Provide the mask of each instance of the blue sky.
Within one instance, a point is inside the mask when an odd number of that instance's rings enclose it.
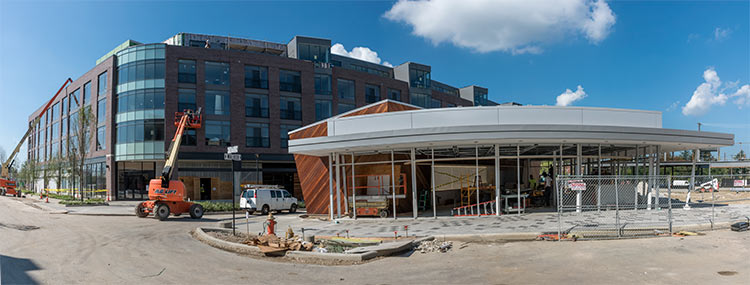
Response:
[[[499,3],[474,9],[468,3],[457,8],[443,2],[398,4],[394,1],[167,2],[55,1],[2,1],[0,6],[0,132],[3,136],[0,146],[9,152],[26,129],[28,115],[50,98],[67,77],[76,78],[94,66],[96,59],[127,39],[143,42],[160,42],[179,32],[227,35],[285,43],[296,34],[328,38],[350,50],[355,47],[366,47],[377,53],[379,58],[395,65],[408,61],[430,64],[434,79],[459,87],[475,84],[489,88],[491,99],[498,102],[512,101],[536,105],[555,105],[557,97],[569,89],[572,97],[580,84],[586,96],[570,105],[641,109],[662,111],[664,128],[695,129],[697,121],[705,124],[702,130],[735,133],[737,142],[750,142],[750,103],[736,101],[742,98],[737,90],[750,83],[750,4],[746,1],[717,2],[701,1],[622,1],[597,3],[584,0],[564,0],[585,7],[579,14],[559,14],[548,5],[529,6],[518,12]],[[684,114],[682,108],[708,79],[707,93],[694,113]],[[738,146],[721,151],[735,153]],[[543,21],[534,23],[538,11]],[[412,21],[408,17],[423,19]]]

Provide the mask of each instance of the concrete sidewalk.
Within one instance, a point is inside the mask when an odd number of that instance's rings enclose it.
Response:
[[[52,214],[88,215],[103,216],[134,216],[134,208],[141,201],[114,201],[108,202],[110,206],[74,206],[68,207],[58,202],[61,200],[50,198],[48,203],[46,203],[46,199],[41,199],[37,196],[27,196],[18,200],[23,203],[33,207],[39,208]]]
[[[532,239],[544,232],[557,233],[560,224],[563,230],[574,232],[592,225],[615,226],[615,211],[600,211],[602,212],[565,213],[559,220],[556,212],[493,216],[471,217],[425,217],[416,219],[410,218],[361,218],[356,220],[345,218],[334,221],[325,221],[315,218],[300,218],[298,214],[284,214],[275,215],[277,232],[284,232],[290,226],[298,235],[303,227],[306,235],[330,236],[347,235],[361,237],[393,237],[395,233],[403,237],[406,233],[404,226],[408,226],[408,236],[463,237],[474,236],[474,240],[492,240],[494,236],[504,239]],[[667,211],[621,210],[619,214],[620,226],[664,228],[669,227]],[[710,229],[711,207],[695,207],[689,210],[673,209],[673,225],[675,229],[691,228]],[[725,225],[731,222],[744,221],[746,216],[750,216],[750,205],[741,204],[715,207],[715,225]],[[245,232],[249,226],[251,234],[262,231],[265,216],[252,215],[247,226],[244,217],[237,220],[236,230]],[[231,216],[223,222],[231,221]]]

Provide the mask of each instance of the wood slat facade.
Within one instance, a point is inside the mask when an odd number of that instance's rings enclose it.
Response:
[[[328,157],[323,157],[295,154],[294,156],[303,196],[308,214],[329,214],[329,180]],[[397,102],[387,100],[377,104],[371,105],[344,115],[341,117],[346,117],[389,112],[393,112],[419,109],[419,107],[412,106]],[[290,134],[290,140],[308,138],[327,136],[328,132],[326,121],[322,121]],[[342,199],[341,204],[342,212],[345,212],[344,204],[345,192],[341,193]],[[334,188],[336,181],[334,172]],[[337,206],[334,205],[334,212]]]

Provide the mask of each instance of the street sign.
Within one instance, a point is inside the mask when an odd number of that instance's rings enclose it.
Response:
[[[227,148],[227,153],[232,154],[237,153],[238,151],[238,146],[230,146],[228,147]]]
[[[242,160],[241,155],[242,154],[230,153],[225,153],[224,156],[224,160],[240,161]]]

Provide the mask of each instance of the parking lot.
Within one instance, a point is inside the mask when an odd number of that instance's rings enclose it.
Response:
[[[2,284],[29,283],[187,283],[317,283],[393,284],[397,283],[432,284],[462,283],[523,284],[552,282],[573,283],[610,283],[614,284],[649,283],[741,283],[749,278],[750,233],[715,231],[702,236],[679,238],[656,238],[610,241],[565,242],[468,243],[456,242],[454,250],[444,254],[413,254],[383,259],[356,266],[327,266],[281,263],[269,258],[258,259],[217,250],[193,239],[188,232],[198,226],[214,226],[217,222],[228,219],[230,215],[208,216],[198,222],[182,216],[162,223],[153,218],[139,219],[135,217],[56,215],[29,206],[9,197],[0,197],[0,256]]]

